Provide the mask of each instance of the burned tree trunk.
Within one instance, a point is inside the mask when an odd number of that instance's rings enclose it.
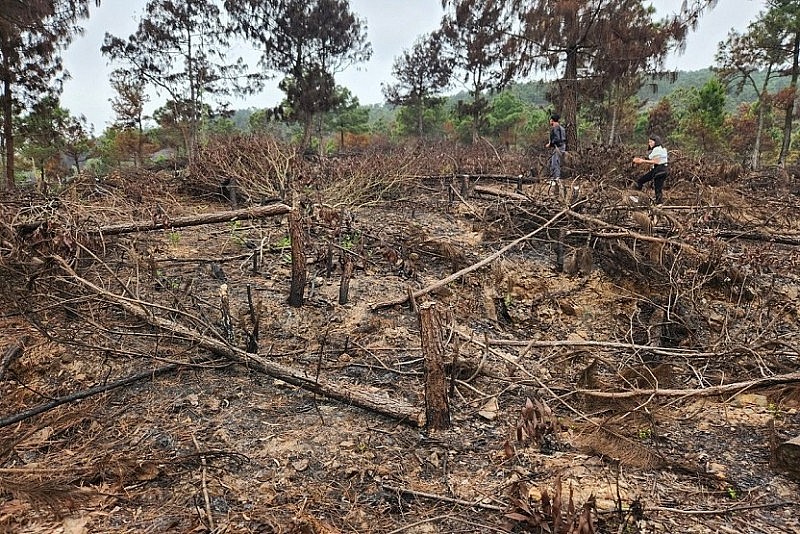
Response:
[[[784,442],[778,445],[774,453],[774,461],[773,459],[774,467],[795,479],[800,480],[800,436]]]
[[[19,358],[24,353],[24,342],[11,345],[4,352],[2,358],[0,358],[0,380],[2,380],[6,372],[13,362]]]
[[[445,371],[440,318],[434,302],[428,302],[420,305],[418,315],[423,356],[424,360],[425,384],[425,395],[427,428],[434,430],[443,430],[450,427],[450,420],[449,401],[447,393],[447,383]]]
[[[354,267],[353,262],[349,255],[345,255],[344,263],[339,292],[339,304],[347,304],[349,297],[349,287]]]
[[[292,278],[289,299],[289,304],[294,307],[302,307],[307,274],[306,269],[306,257],[304,249],[304,238],[299,209],[295,208],[289,212],[289,233],[291,241],[292,271]]]

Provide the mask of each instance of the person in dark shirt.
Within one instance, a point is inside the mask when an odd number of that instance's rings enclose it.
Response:
[[[552,113],[549,120],[550,130],[549,142],[544,146],[554,149],[550,159],[550,177],[555,180],[560,180],[561,176],[561,167],[563,155],[566,150],[566,132],[563,126],[559,124],[560,116],[558,113]]]

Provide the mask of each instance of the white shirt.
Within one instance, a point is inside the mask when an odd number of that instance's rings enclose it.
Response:
[[[648,157],[649,160],[655,161],[659,164],[666,164],[668,161],[668,153],[665,147],[659,145],[654,147],[653,148]]]

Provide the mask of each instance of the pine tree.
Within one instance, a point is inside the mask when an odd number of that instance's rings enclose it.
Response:
[[[444,54],[442,35],[439,31],[428,35],[420,36],[410,50],[404,50],[401,56],[395,58],[392,74],[398,83],[383,86],[383,94],[389,104],[408,107],[415,117],[417,136],[422,137],[425,132],[424,118],[426,109],[439,105],[441,100],[438,94],[450,85],[452,73],[452,61]]]
[[[63,70],[60,53],[82,29],[78,25],[79,21],[89,16],[89,0],[0,0],[0,91],[0,107],[2,111],[3,139],[5,147],[6,185],[8,189],[14,188],[14,170],[15,148],[14,129],[15,111],[26,109],[47,96],[55,96],[60,92],[61,86],[58,76]],[[99,6],[99,0],[95,0],[95,4]]]
[[[261,51],[261,64],[267,74],[278,72],[284,76],[278,86],[286,95],[286,109],[279,114],[298,121],[303,125],[302,151],[310,145],[314,115],[332,110],[337,106],[335,75],[352,64],[363,62],[371,57],[372,49],[367,40],[365,23],[353,13],[347,0],[281,0],[273,2],[258,0],[225,0],[225,7],[233,20],[232,31],[254,43]]]

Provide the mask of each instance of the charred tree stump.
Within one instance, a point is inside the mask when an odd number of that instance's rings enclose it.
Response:
[[[445,372],[440,318],[434,302],[427,302],[419,306],[419,322],[422,350],[424,361],[426,417],[426,425],[429,430],[443,430],[450,427],[450,418],[449,401],[447,393],[448,387]]]
[[[461,190],[461,195],[464,200],[469,199],[472,195],[472,193],[474,186],[468,175],[462,175],[460,178],[461,182],[460,186]]]
[[[774,464],[775,468],[797,480],[800,480],[800,436],[779,444],[774,454]]]
[[[332,243],[328,242],[327,246],[325,259],[326,265],[326,278],[330,278],[332,274],[334,269],[333,252],[333,248]]]
[[[349,288],[354,266],[351,258],[346,254],[345,256],[339,291],[339,304],[347,304],[348,302]]]
[[[304,240],[300,214],[298,208],[293,208],[289,213],[289,233],[291,241],[292,271],[292,278],[289,299],[289,304],[294,307],[302,307],[304,298],[304,293],[307,275],[306,268],[306,257],[304,249]]]
[[[237,189],[236,180],[235,176],[230,178],[226,178],[220,185],[221,192],[223,197],[230,202],[231,209],[235,210],[238,209]]]
[[[564,228],[560,228],[558,234],[556,246],[556,272],[560,273],[564,271],[565,252],[564,248],[565,232]]]
[[[229,344],[234,345],[235,343],[235,336],[232,318],[230,312],[228,289],[227,284],[223,284],[219,287],[221,319],[222,333],[224,338]]]
[[[10,346],[4,352],[0,361],[0,380],[2,380],[6,372],[13,362],[23,354],[23,344],[18,343]]]
[[[258,347],[260,323],[260,304],[257,309],[254,304],[252,292],[252,287],[249,283],[247,286],[247,293],[249,312],[252,325],[252,331],[247,334],[248,340],[246,350],[247,353],[255,354],[258,353]]]

